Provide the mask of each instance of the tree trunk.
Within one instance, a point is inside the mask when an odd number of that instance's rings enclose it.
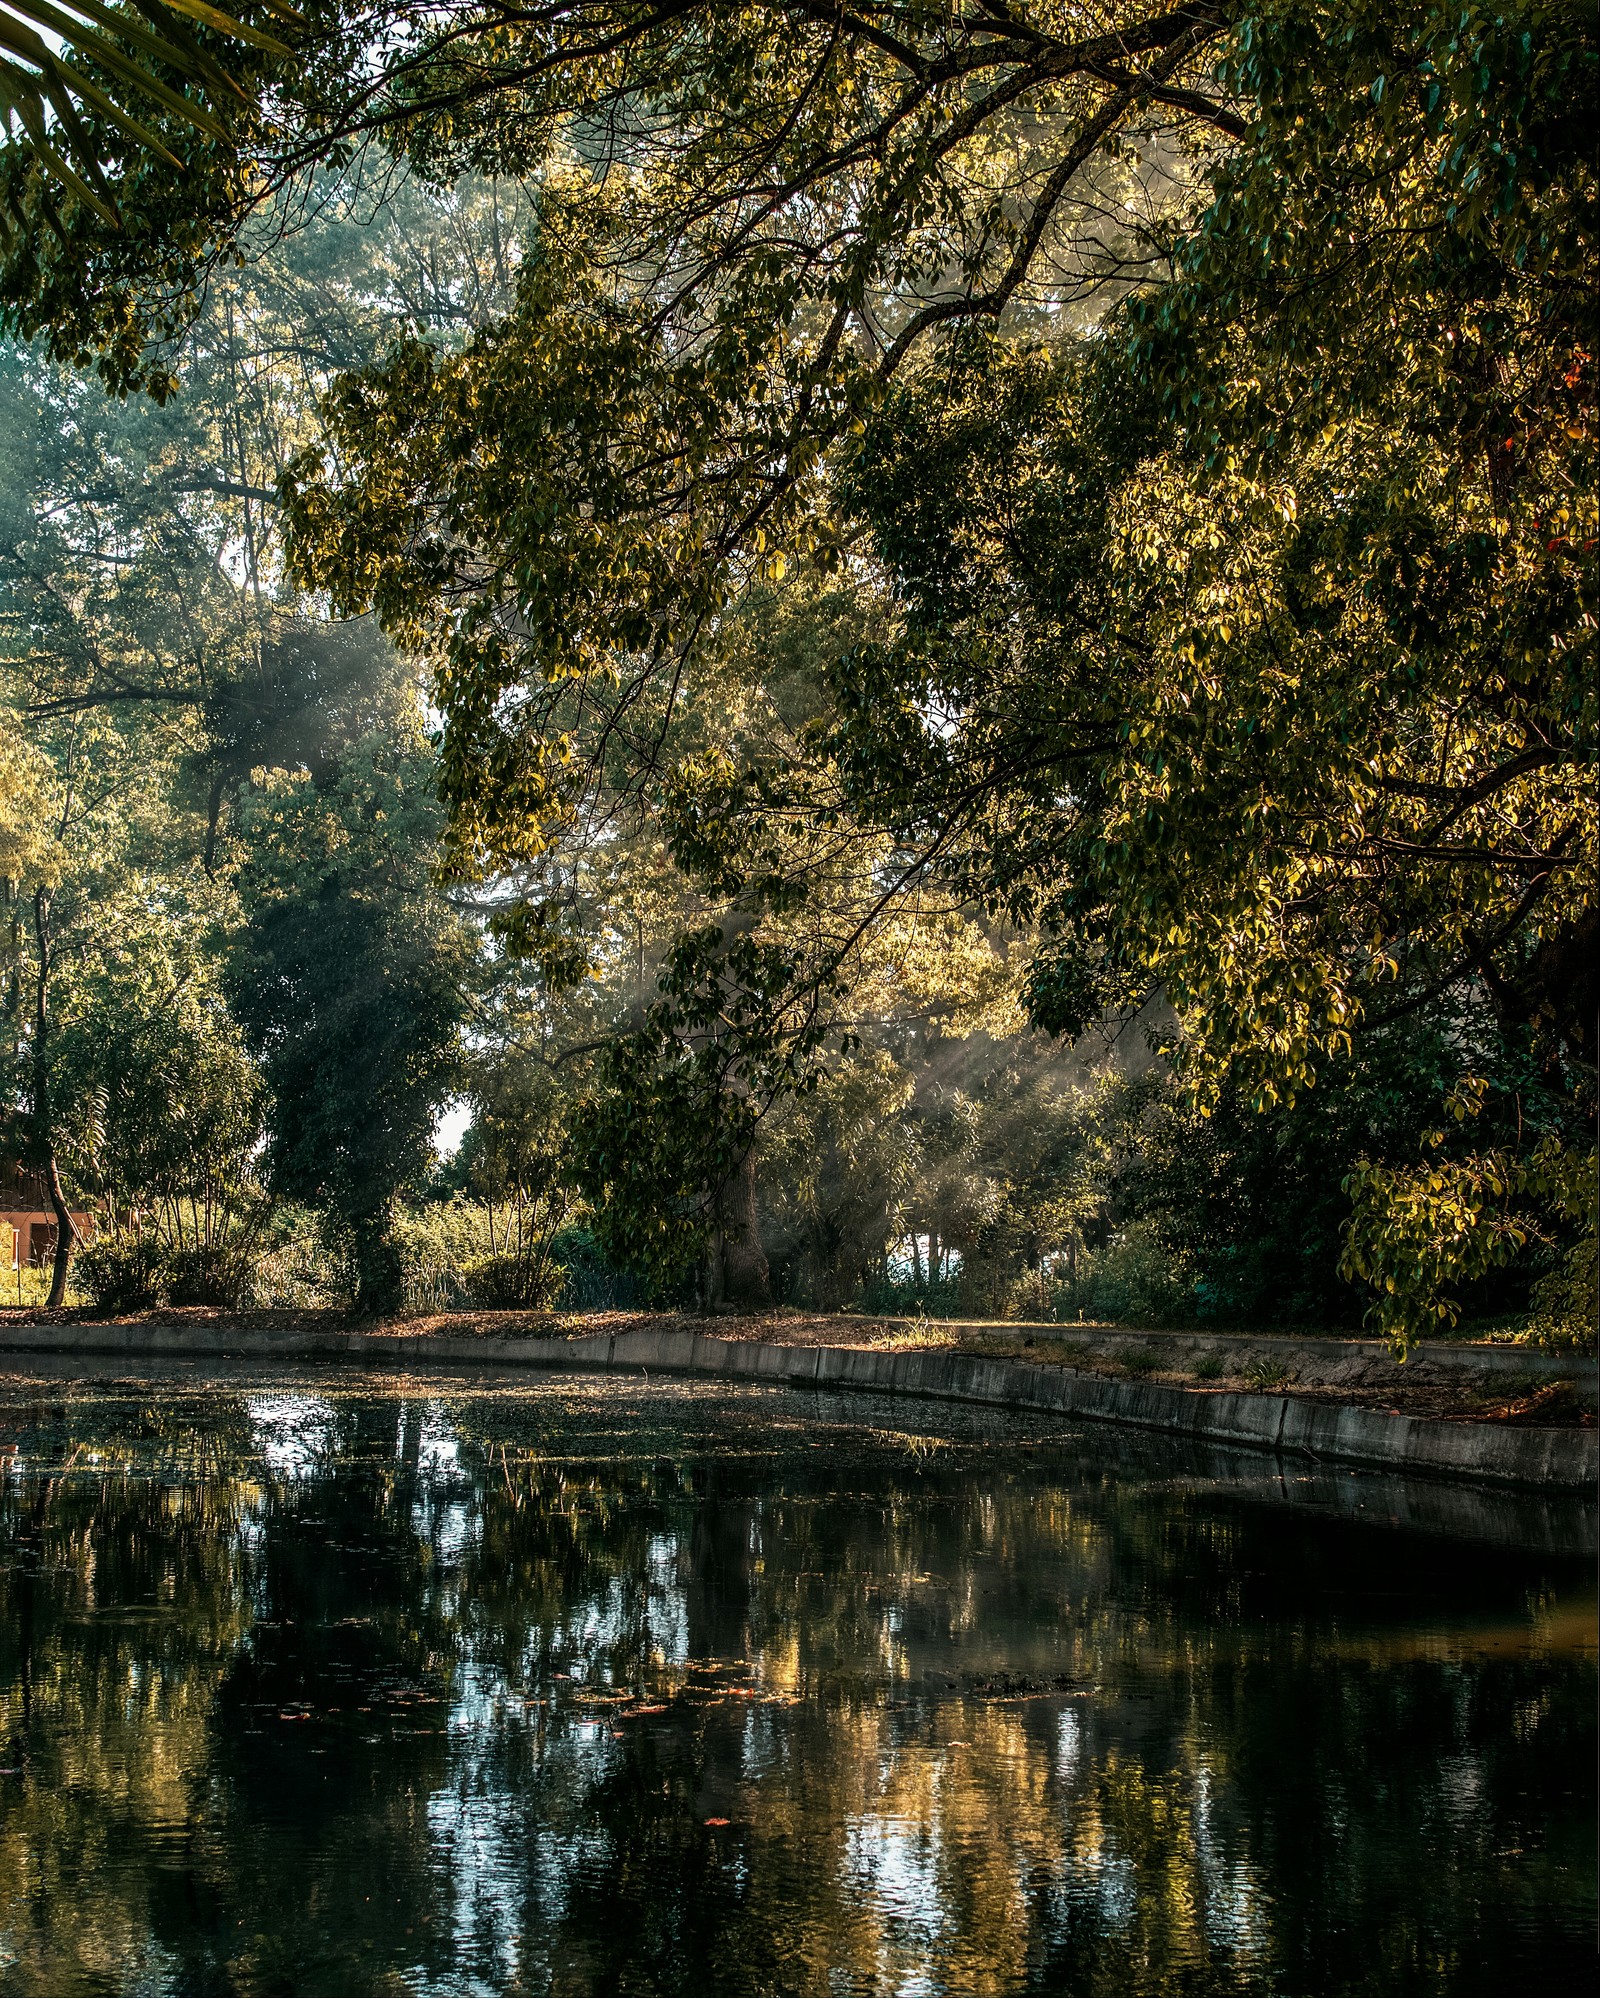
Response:
[[[754,1152],[748,1152],[736,1174],[724,1189],[721,1204],[724,1225],[721,1230],[722,1296],[727,1302],[749,1309],[767,1308],[771,1303],[770,1267],[761,1241],[757,1208]]]
[[[46,1308],[59,1309],[64,1303],[66,1284],[76,1233],[64,1195],[54,1141],[49,1081],[49,981],[51,966],[50,891],[41,885],[33,898],[38,961],[32,1066],[32,1091],[30,1152],[56,1220],[57,1229],[52,1278]]]

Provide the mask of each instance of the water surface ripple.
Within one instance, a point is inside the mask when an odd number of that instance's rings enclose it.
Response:
[[[337,1369],[211,1378],[175,1367],[134,1381],[44,1365],[0,1376],[0,1992],[20,1998],[478,1998],[483,1995],[883,1998],[1052,1993],[1098,1998],[1316,1998],[1588,1989],[1594,1921],[1595,1668],[1592,1509],[1188,1450],[1170,1440],[853,1395],[628,1379],[388,1379]]]

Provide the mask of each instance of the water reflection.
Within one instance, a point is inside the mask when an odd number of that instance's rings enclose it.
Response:
[[[1170,1444],[883,1402],[620,1381],[472,1387],[317,1374],[248,1383],[97,1383],[35,1373],[0,1392],[0,1989],[8,1994],[739,1994],[1376,1994],[1574,1987],[1592,1937],[1594,1674],[1590,1569],[1558,1549],[1593,1529],[1587,1515],[1501,1501],[1465,1540],[1349,1523],[1328,1509],[1449,1506],[1349,1478],[1290,1488],[1265,1460],[1174,1462]]]

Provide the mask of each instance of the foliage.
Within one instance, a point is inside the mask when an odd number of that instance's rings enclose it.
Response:
[[[1137,1218],[1113,1233],[1103,1247],[1084,1252],[1071,1279],[1057,1289],[1054,1315],[1061,1317],[1087,1316],[1135,1325],[1165,1326],[1192,1323],[1197,1315],[1193,1269],[1165,1243],[1152,1220]]]
[[[789,1099],[762,1131],[760,1149],[764,1235],[776,1267],[778,1295],[791,1302],[829,1310],[851,1300],[860,1284],[872,1281],[925,1163],[912,1120],[906,1116],[915,1087],[914,1076],[882,1047],[865,1048],[830,1065],[809,1095]],[[881,1293],[875,1296],[874,1309],[887,1308]]]
[[[1580,110],[1593,37],[1573,16],[1533,5],[1463,21],[1401,0],[1355,19],[1295,2],[1243,15],[1220,43],[1225,84],[1250,121],[1208,164],[1204,212],[1165,211],[1176,278],[1129,301],[1096,341],[1030,346],[1025,315],[982,335],[960,331],[981,281],[933,314],[906,297],[871,392],[848,341],[818,371],[792,254],[759,269],[712,233],[695,239],[675,311],[717,298],[700,343],[614,274],[680,222],[670,170],[608,190],[554,187],[519,305],[495,334],[447,358],[412,348],[339,393],[337,463],[304,461],[293,506],[304,573],[437,657],[447,715],[446,764],[463,867],[550,837],[592,777],[568,721],[575,690],[617,679],[630,691],[714,627],[737,572],[790,519],[789,553],[824,550],[853,522],[884,571],[891,609],[876,640],[826,664],[827,694],[795,774],[686,762],[679,788],[704,790],[699,867],[790,895],[804,867],[772,868],[773,823],[883,828],[907,886],[935,877],[1045,934],[1030,986],[1035,1019],[1063,1031],[1162,991],[1182,1023],[1174,1051],[1200,1103],[1290,1104],[1373,1023],[1474,985],[1580,1101],[1592,1046],[1594,715],[1593,171]],[[666,1032],[611,1078],[636,1121],[601,1148],[661,1185],[669,1218],[695,1199],[671,1150],[706,1089],[677,1079],[650,1096]],[[917,222],[884,236],[911,291],[933,240],[947,259],[964,217]],[[859,261],[831,322],[872,326],[878,300]],[[785,997],[768,981],[740,1023],[767,1050]],[[573,479],[574,453],[614,482]],[[778,369],[792,399],[763,401]]]
[[[73,1285],[95,1309],[116,1312],[146,1310],[162,1304],[211,1306],[227,1310],[280,1306],[311,1307],[344,1302],[339,1280],[342,1273],[317,1252],[305,1258],[304,1217],[262,1206],[243,1225],[182,1239],[134,1220],[105,1230],[81,1251],[74,1264]]]
[[[254,460],[288,505],[292,576],[342,614],[370,612],[431,675],[444,726],[436,762],[413,719],[363,717],[359,655],[294,622],[274,534],[252,519],[239,547],[263,625],[247,632],[206,540],[207,731],[183,762],[216,841],[239,839],[233,1008],[277,1095],[268,1157],[276,1181],[346,1217],[368,1301],[399,1294],[388,1216],[423,1169],[427,1119],[455,1077],[480,1117],[483,1167],[548,1246],[570,1179],[609,1263],[711,1297],[763,1203],[775,1246],[816,1296],[890,1278],[891,1242],[973,1305],[1043,1281],[1046,1253],[1108,1257],[1107,1229],[1159,1247],[1205,1311],[1341,1312],[1334,1244],[1353,1202],[1344,1262],[1402,1343],[1512,1258],[1527,1276],[1568,1254],[1590,1159],[1596,986],[1595,204],[1592,19],[1534,0],[1486,13],[1416,1],[1269,0],[1237,10],[939,13],[692,5],[663,15],[587,0],[525,21],[396,8],[320,15],[296,72],[242,61],[248,109],[232,139],[171,134],[190,179],[110,130],[95,154],[145,196],[136,235],[67,197],[60,230],[10,251],[1,282],[11,322],[160,395],[209,264],[254,241],[287,179],[374,136],[470,208],[478,168],[522,176],[533,206],[485,310],[376,314],[346,293],[365,351],[318,349],[326,431],[297,415]],[[179,563],[170,533],[141,544],[108,651],[87,591],[50,596],[51,564],[82,559],[47,533],[20,568],[34,653],[94,654],[97,698],[151,654]],[[1109,1015],[1162,1017],[1181,1100],[1033,1089],[1016,1028],[1018,973],[1034,1025],[1073,1039]],[[42,160],[17,140],[0,157],[7,199],[36,200]],[[945,1046],[990,1032],[1020,1053],[961,1077]],[[1487,1108],[1437,1146],[1425,1134],[1479,1081]],[[442,848],[457,904],[423,891]],[[457,1027],[470,1005],[481,1052],[460,1065]]]
[[[1402,1349],[1434,1324],[1454,1324],[1459,1311],[1450,1291],[1514,1257],[1551,1222],[1583,1233],[1564,1259],[1557,1282],[1542,1290],[1538,1312],[1560,1343],[1577,1343],[1580,1323],[1593,1333],[1593,1312],[1581,1284],[1592,1279],[1591,1237],[1596,1199],[1595,1153],[1584,1154],[1549,1137],[1522,1155],[1490,1150],[1463,1162],[1396,1169],[1361,1162],[1350,1178],[1354,1212],[1343,1267],[1375,1286],[1371,1320]]]
[[[1537,1281],[1533,1288],[1529,1338],[1540,1345],[1558,1349],[1594,1350],[1597,1331],[1595,1306],[1597,1267],[1600,1245],[1594,1225],[1595,1202],[1589,1202],[1590,1227],[1573,1242],[1563,1259]]]
[[[163,1300],[167,1270],[167,1250],[158,1238],[108,1233],[87,1247],[77,1258],[74,1280],[96,1310],[118,1313],[143,1310]]]
[[[466,1309],[548,1309],[560,1298],[566,1274],[547,1243],[527,1236],[518,1244],[514,1210],[500,1212],[460,1194],[399,1209],[392,1229],[401,1268],[401,1302],[407,1311],[428,1313]]]
[[[553,1256],[562,1274],[562,1286],[556,1301],[561,1309],[579,1311],[626,1310],[642,1309],[654,1301],[649,1284],[635,1272],[618,1268],[607,1259],[590,1229],[574,1224],[560,1231],[553,1244]],[[667,1292],[664,1302],[675,1303],[682,1301]]]
[[[265,1166],[274,1190],[328,1209],[348,1239],[357,1272],[357,1307],[371,1312],[393,1308],[402,1295],[403,1270],[392,1232],[396,1201],[430,1167],[433,1121],[454,1080],[467,944],[448,907],[427,892],[439,821],[429,753],[412,695],[392,670],[360,688],[343,755],[334,746],[318,772],[269,771],[239,804],[240,836],[249,851],[237,877],[245,920],[235,940],[228,977],[231,1005],[274,1099]]]
[[[222,32],[222,38],[286,58],[290,52],[282,41],[195,0],[167,0],[140,20],[89,4],[7,0],[0,33],[0,101],[6,106],[6,137],[14,114],[30,141],[33,162],[105,225],[117,226],[115,200],[95,145],[84,128],[84,113],[93,114],[138,148],[176,168],[180,163],[137,112],[152,103],[168,119],[225,144],[229,134],[220,114],[244,94],[191,32],[194,22]],[[0,212],[0,232],[48,221],[61,227],[54,205],[41,189],[26,207],[11,190],[11,213]],[[301,23],[301,16],[278,0],[261,0],[276,26]],[[60,44],[63,30],[72,38],[66,49]]]
[[[362,694],[388,657],[369,629],[336,630],[282,589],[273,485],[281,462],[310,432],[317,385],[329,369],[358,361],[400,316],[444,327],[485,308],[516,238],[517,201],[464,189],[447,211],[403,199],[368,228],[337,203],[285,250],[212,284],[209,309],[185,341],[189,392],[179,406],[109,402],[30,349],[11,349],[0,364],[0,607],[9,698],[17,704],[0,773],[0,858],[8,868],[12,1103],[49,1091],[48,1144],[74,1198],[177,1244],[226,1237],[260,1217],[264,1089],[221,985],[228,936],[238,925],[239,807],[265,771],[330,773],[361,733],[388,726]],[[39,1155],[41,1119],[31,1110],[12,1130]],[[315,1271],[288,1280],[288,1295],[323,1295]],[[413,716],[399,731],[426,761]],[[41,951],[48,949],[40,1034]]]

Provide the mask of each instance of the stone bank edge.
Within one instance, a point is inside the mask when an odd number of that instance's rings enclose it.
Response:
[[[488,1365],[566,1370],[640,1370],[831,1388],[857,1388],[1162,1430],[1198,1440],[1419,1474],[1544,1489],[1595,1487],[1600,1462],[1600,1432],[1420,1419],[1296,1396],[1189,1389],[944,1350],[886,1350],[729,1340],[676,1328],[648,1329],[570,1339],[240,1330],[140,1324],[4,1327],[0,1348],[42,1355],[114,1354],[130,1359],[345,1360],[371,1365]]]

